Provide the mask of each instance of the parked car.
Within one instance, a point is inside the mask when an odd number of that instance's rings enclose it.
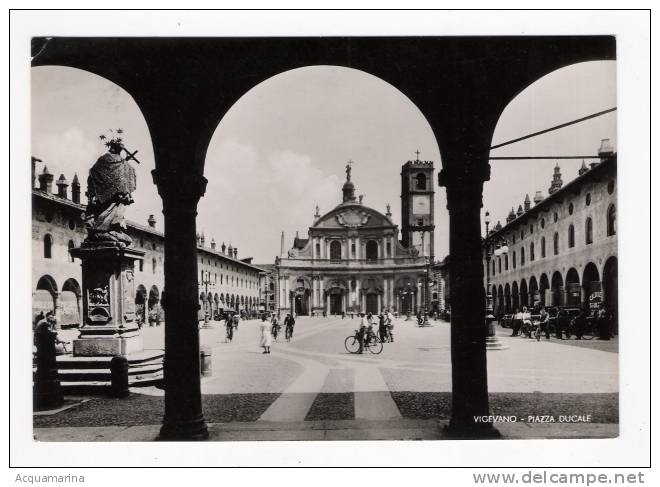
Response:
[[[500,318],[499,323],[503,328],[512,328],[513,324],[514,315],[512,314],[505,314]]]

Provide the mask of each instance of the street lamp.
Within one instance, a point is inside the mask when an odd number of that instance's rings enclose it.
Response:
[[[484,217],[484,222],[486,226],[486,234],[483,243],[486,261],[486,306],[485,323],[487,328],[486,347],[487,350],[501,350],[507,348],[500,341],[496,335],[494,323],[496,319],[493,313],[493,299],[490,287],[490,262],[492,255],[501,249],[505,249],[505,252],[509,252],[504,239],[498,236],[491,236],[489,230],[490,216],[487,210]],[[502,255],[501,251],[496,255]]]
[[[207,329],[209,328],[213,328],[209,320],[209,313],[207,301],[208,301],[208,288],[210,284],[215,284],[210,279],[210,272],[207,271],[205,279],[204,276],[204,272],[202,272],[202,278],[200,282],[200,287],[204,286],[205,290],[204,295],[204,323],[202,327]]]

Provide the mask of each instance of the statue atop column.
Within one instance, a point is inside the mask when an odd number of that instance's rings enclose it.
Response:
[[[351,172],[352,168],[351,166],[353,162],[352,160],[349,160],[345,167],[346,167],[345,172],[346,170],[346,179],[347,181],[351,181]]]
[[[90,170],[87,182],[88,205],[84,218],[88,233],[86,243],[91,244],[101,243],[110,244],[120,247],[129,247],[133,240],[125,233],[126,227],[124,214],[127,206],[133,203],[132,193],[136,190],[136,175],[135,170],[128,161],[132,159],[137,161],[129,151],[125,149],[121,136],[122,130],[118,128],[116,132],[111,131],[111,139],[102,134],[100,138],[108,149],[94,164]],[[127,152],[127,158],[122,157],[122,151]]]

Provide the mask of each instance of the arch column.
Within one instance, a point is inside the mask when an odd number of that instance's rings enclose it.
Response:
[[[467,140],[463,138],[450,142],[443,152],[443,168],[438,177],[439,184],[446,187],[448,208],[450,217],[449,228],[451,260],[460,267],[450,273],[452,392],[452,414],[448,430],[449,434],[460,437],[486,437],[500,435],[490,422],[478,423],[475,418],[489,414],[487,378],[485,309],[473,303],[484,303],[481,226],[480,213],[482,202],[483,181],[489,179],[488,157],[490,141],[486,135],[481,134],[482,140]]]
[[[203,439],[208,438],[208,430],[202,413],[201,400],[198,321],[196,216],[198,199],[204,194],[207,180],[199,174],[192,173],[192,169],[183,170],[157,169],[151,172],[163,202],[164,226],[164,288],[168,290],[167,321],[165,328],[165,358],[164,362],[165,408],[163,422],[160,432],[160,440],[180,440]],[[170,147],[155,147],[158,162],[157,167],[176,167],[181,162],[178,158],[190,157],[188,153],[172,151]],[[159,160],[158,156],[165,156],[166,160]]]

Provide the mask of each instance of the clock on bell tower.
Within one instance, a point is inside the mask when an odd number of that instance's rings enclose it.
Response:
[[[401,177],[402,188],[401,192],[402,224],[402,245],[409,248],[417,248],[420,255],[433,258],[434,240],[434,218],[433,161],[425,161],[419,160],[419,151],[416,151],[416,160],[408,161],[402,166]]]

